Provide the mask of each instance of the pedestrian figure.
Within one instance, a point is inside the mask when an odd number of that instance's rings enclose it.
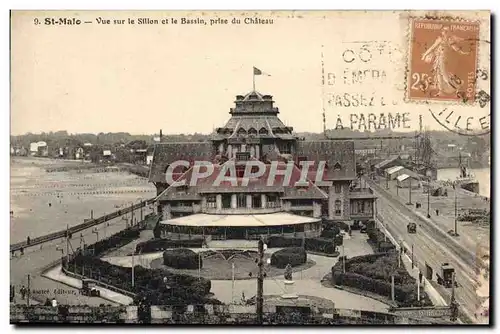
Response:
[[[10,302],[16,303],[15,302],[15,287],[12,285],[10,285]]]
[[[242,293],[242,302],[245,303],[246,302],[246,298],[243,290]]]
[[[56,301],[55,296],[52,300],[52,307],[56,308],[57,306],[57,299]]]
[[[30,242],[31,240],[29,236],[27,238],[27,245],[30,245]]]
[[[27,290],[25,286],[23,285],[20,290],[21,296],[24,301],[27,293]]]
[[[49,203],[48,206],[51,207],[51,203]]]
[[[439,209],[436,209],[436,216],[439,216]]]
[[[50,299],[48,298],[46,298],[46,300],[44,304],[44,306],[52,306],[52,303]]]
[[[419,282],[422,283],[422,278],[423,276],[421,272],[419,272]]]

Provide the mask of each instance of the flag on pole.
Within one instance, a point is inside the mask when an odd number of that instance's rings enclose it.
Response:
[[[255,91],[255,76],[257,75],[261,75],[272,76],[268,74],[255,67],[253,67],[253,91]]]
[[[256,75],[262,75],[271,76],[271,75],[266,73],[255,67],[253,67],[253,74]]]

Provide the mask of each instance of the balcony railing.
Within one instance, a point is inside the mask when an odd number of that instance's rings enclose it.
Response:
[[[271,208],[223,208],[219,209],[215,208],[203,208],[202,211],[203,213],[212,214],[259,214],[272,213],[281,212],[283,208],[279,207]]]

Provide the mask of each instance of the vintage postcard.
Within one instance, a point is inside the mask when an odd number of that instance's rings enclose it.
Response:
[[[491,87],[490,11],[405,11],[11,11],[10,258],[10,320],[12,324],[65,323],[299,325],[490,325],[490,225]]]

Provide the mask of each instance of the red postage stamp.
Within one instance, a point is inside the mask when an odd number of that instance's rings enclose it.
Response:
[[[408,69],[407,96],[409,100],[420,100],[453,101],[469,103],[474,103],[476,92],[476,77],[479,34],[479,23],[474,22],[455,20],[422,19],[414,18],[410,20],[411,26],[409,64]]]

